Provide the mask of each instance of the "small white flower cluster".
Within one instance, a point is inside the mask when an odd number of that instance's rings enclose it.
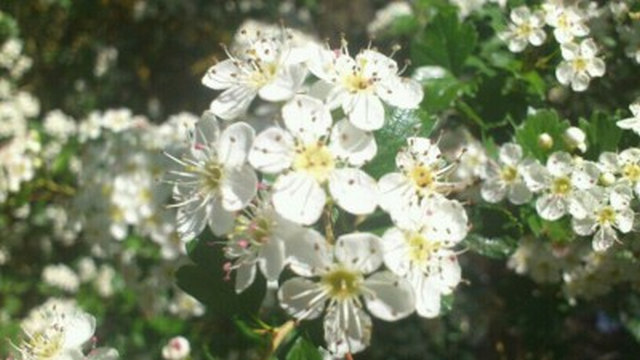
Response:
[[[460,17],[465,18],[470,15],[470,14],[479,10],[483,7],[489,4],[497,4],[501,7],[505,7],[508,0],[449,0],[449,2],[458,7]]]
[[[606,152],[601,155],[598,162],[589,161],[565,152],[555,152],[550,155],[545,165],[540,164],[537,160],[523,157],[522,150],[518,144],[508,143],[500,147],[499,162],[488,162],[482,189],[482,198],[489,202],[498,202],[507,197],[512,204],[520,205],[530,202],[536,193],[535,207],[540,217],[546,220],[555,221],[566,215],[572,215],[572,230],[579,236],[593,236],[592,245],[595,252],[604,252],[618,240],[618,233],[626,234],[632,230],[635,214],[631,205],[634,195],[640,195],[640,149],[630,148],[617,153]]]
[[[513,52],[521,52],[530,44],[534,46],[541,46],[546,41],[546,34],[543,28],[545,24],[553,28],[554,37],[559,44],[563,60],[557,67],[555,74],[559,82],[564,85],[570,85],[573,91],[580,92],[587,89],[592,78],[604,76],[606,66],[604,62],[598,55],[598,46],[592,38],[584,38],[591,33],[587,23],[590,14],[576,3],[571,4],[549,0],[542,4],[542,8],[533,11],[525,5],[520,6],[512,10],[510,15],[512,23],[510,23],[507,30],[497,35],[508,44],[509,49]]]
[[[6,71],[12,79],[17,80],[21,78],[27,70],[28,71],[31,67],[33,62],[31,58],[23,55],[23,43],[20,39],[14,38],[10,38],[1,45],[0,50],[0,71]]]
[[[383,32],[393,25],[394,21],[405,16],[409,16],[413,14],[413,11],[410,3],[403,1],[395,1],[389,3],[384,7],[375,12],[375,17],[367,26],[367,32],[371,35],[376,35]]]
[[[352,58],[344,40],[340,49],[333,50],[310,41],[292,42],[287,29],[254,28],[240,30],[228,59],[213,66],[203,78],[204,85],[222,92],[188,134],[189,148],[181,157],[170,156],[178,166],[167,174],[174,186],[173,192],[177,213],[177,231],[184,241],[192,240],[208,226],[216,236],[225,238],[226,272],[235,271],[235,290],[240,293],[252,284],[259,268],[270,287],[277,288],[280,305],[296,319],[313,319],[324,313],[325,339],[329,350],[336,356],[363,351],[370,341],[372,322],[364,308],[380,319],[392,321],[406,317],[415,311],[423,317],[436,317],[440,312],[441,297],[451,293],[462,278],[455,247],[467,235],[468,217],[460,202],[445,198],[457,185],[448,180],[456,164],[444,160],[437,144],[424,137],[410,137],[396,157],[397,169],[377,181],[362,168],[377,156],[378,148],[373,132],[385,127],[385,104],[400,109],[415,109],[423,98],[422,87],[414,80],[401,77],[396,61],[369,47]],[[342,230],[336,235],[335,213],[343,211],[362,221],[379,207],[390,216],[394,224],[386,229],[382,237],[366,232]],[[284,102],[273,125],[263,118],[259,135],[246,121],[229,122],[245,115],[256,96],[270,102]],[[285,266],[298,276],[278,284]],[[317,79],[307,86],[309,71]]]
[[[29,315],[22,323],[24,338],[17,344],[12,344],[15,350],[16,359],[22,360],[43,359],[106,360],[116,360],[119,356],[118,352],[111,348],[95,348],[95,341],[93,337],[96,327],[96,321],[93,316],[80,310],[73,301],[51,298],[46,303],[31,311]],[[87,354],[85,350],[90,346],[91,350]]]

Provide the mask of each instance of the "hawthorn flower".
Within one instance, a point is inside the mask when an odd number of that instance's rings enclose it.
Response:
[[[632,113],[633,117],[623,119],[617,122],[617,126],[623,129],[631,130],[635,132],[636,134],[640,135],[640,101],[630,104],[629,108]]]
[[[512,23],[510,23],[507,30],[498,34],[500,38],[508,43],[509,50],[513,52],[520,52],[524,50],[528,44],[535,46],[540,46],[546,40],[546,34],[543,28],[544,24],[544,14],[541,10],[532,12],[527,6],[519,6],[511,11],[510,16]]]
[[[496,203],[501,201],[506,195],[511,203],[518,205],[523,204],[531,200],[532,194],[526,185],[522,174],[524,169],[531,161],[522,159],[522,149],[518,144],[510,143],[506,143],[500,148],[499,155],[499,163],[493,162],[488,162],[486,169],[486,178],[483,183],[481,189],[481,194],[484,200],[489,202]]]
[[[462,206],[456,201],[440,198],[424,199],[419,207],[413,208],[411,213],[406,216],[412,219],[387,230],[383,236],[384,260],[387,267],[397,275],[405,278],[410,282],[416,297],[416,310],[419,315],[430,318],[438,315],[440,311],[441,296],[451,293],[461,279],[461,270],[453,247],[466,237],[468,226],[468,218]]]
[[[90,340],[94,333],[96,324],[94,317],[74,307],[66,308],[50,307],[42,308],[38,323],[31,325],[31,329],[23,328],[25,339],[15,347],[18,353],[18,358],[22,360],[40,359],[73,360],[80,360],[85,358],[82,352],[82,346]]]
[[[257,136],[249,154],[249,161],[259,171],[269,174],[279,174],[273,186],[272,200],[276,211],[287,220],[306,225],[313,224],[320,216],[327,200],[327,190],[335,203],[347,212],[360,215],[372,213],[377,205],[375,180],[358,168],[376,155],[377,147],[373,135],[354,127],[346,120],[339,121],[331,128],[332,119],[328,108],[319,100],[307,96],[299,95],[283,107],[282,114],[286,129],[275,127],[268,128]]]
[[[536,201],[536,209],[539,215],[544,219],[554,221],[560,218],[568,212],[571,200],[576,194],[576,190],[586,190],[593,187],[596,183],[600,174],[598,167],[595,163],[584,161],[577,164],[567,152],[556,152],[551,155],[547,161],[546,167],[536,162],[527,166],[524,170],[523,176],[527,185],[532,192],[544,192]]]
[[[630,203],[633,197],[633,190],[627,186],[621,185],[614,188],[608,188],[596,187],[582,192],[574,199],[572,227],[576,234],[583,236],[594,234],[592,245],[594,250],[599,252],[607,250],[618,238],[615,230],[625,233],[631,231],[633,224],[635,214],[630,208]],[[579,216],[575,218],[576,212]]]
[[[199,234],[207,224],[214,233],[219,236],[230,231],[233,225],[234,212],[243,209],[255,196],[257,189],[257,178],[255,172],[246,162],[247,153],[254,137],[254,129],[242,122],[234,123],[221,132],[218,127],[217,121],[211,113],[205,113],[192,131],[190,150],[181,159],[168,155],[180,165],[182,169],[168,172],[175,177],[174,183],[173,196],[177,203],[172,205],[178,208],[176,229],[182,241],[189,241]]]
[[[627,185],[634,189],[635,193],[640,196],[640,148],[630,148],[625,150],[624,150],[618,154],[612,154],[613,156],[608,159],[608,166],[619,178],[618,182]]]
[[[399,171],[387,174],[380,179],[378,184],[380,195],[379,204],[388,213],[398,222],[408,208],[419,204],[420,200],[425,198],[448,193],[452,190],[455,184],[445,181],[447,177],[455,167],[455,163],[449,163],[443,159],[441,152],[437,144],[433,143],[429,139],[420,137],[411,137],[407,140],[408,147],[400,150],[396,157],[396,164]]]
[[[559,44],[565,44],[571,42],[574,38],[587,36],[589,34],[590,30],[586,24],[587,18],[585,14],[580,11],[576,6],[566,6],[562,4],[545,3],[543,7],[545,14],[545,20],[548,25],[554,28],[554,36]]]
[[[332,51],[328,49],[318,48],[318,56],[310,58],[309,70],[331,88],[326,99],[327,103],[333,108],[341,107],[351,123],[356,127],[365,131],[379,130],[384,124],[385,115],[384,102],[392,106],[404,109],[412,109],[417,108],[423,97],[422,86],[414,79],[400,77],[397,63],[392,59],[372,49],[366,49],[360,52],[354,59],[348,53],[346,41],[340,50]]]
[[[375,272],[383,263],[382,246],[378,237],[368,233],[352,233],[340,236],[334,245],[329,245],[323,237],[312,229],[310,235],[291,243],[290,252],[291,269],[300,276],[286,281],[279,289],[278,296],[282,308],[296,319],[314,319],[321,315],[326,303],[324,322],[324,334],[328,349],[334,356],[342,357],[347,353],[357,353],[366,348],[370,341],[372,326],[371,318],[363,309],[363,303],[372,315],[386,321],[394,321],[410,315],[414,310],[414,297],[410,284],[405,280],[387,271]],[[307,279],[316,277],[317,281]]]
[[[270,201],[262,196],[257,202],[250,204],[246,210],[235,219],[235,227],[229,235],[229,241],[225,248],[225,256],[234,260],[233,264],[229,263],[229,270],[236,270],[236,292],[240,293],[252,284],[255,278],[256,266],[258,266],[270,285],[277,288],[279,276],[285,264],[285,244],[288,239],[296,240],[305,234],[307,230],[300,226],[285,219],[276,213]]]
[[[232,120],[244,114],[257,94],[266,101],[276,102],[290,99],[297,91],[302,84],[307,74],[307,69],[298,55],[294,56],[285,31],[281,32],[280,36],[268,36],[259,32],[251,35],[244,27],[240,32],[241,38],[247,39],[240,48],[239,53],[234,55],[225,48],[229,58],[211,67],[203,77],[202,83],[211,89],[224,91],[211,103],[209,111],[224,120]]]
[[[561,49],[562,55],[565,61],[561,62],[556,71],[556,76],[559,82],[564,85],[570,85],[573,90],[578,92],[586,90],[588,88],[591,78],[604,76],[606,66],[604,62],[601,58],[595,57],[598,51],[597,46],[593,40],[590,38],[582,41],[579,45],[575,43],[565,43],[561,45]]]

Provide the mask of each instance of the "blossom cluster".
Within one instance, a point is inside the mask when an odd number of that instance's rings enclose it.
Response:
[[[212,66],[203,78],[204,86],[221,91],[199,121],[188,131],[189,147],[181,156],[168,154],[176,163],[166,176],[173,186],[178,233],[183,241],[191,241],[208,226],[217,237],[224,239],[225,271],[235,271],[235,290],[240,293],[252,284],[259,268],[270,287],[277,288],[280,306],[296,319],[313,319],[324,313],[325,341],[330,352],[337,356],[359,352],[369,344],[372,322],[364,307],[374,316],[389,321],[401,319],[416,311],[420,316],[433,317],[440,313],[441,296],[450,294],[462,278],[455,247],[467,234],[469,220],[461,203],[446,197],[456,188],[449,178],[456,165],[443,159],[437,143],[420,136],[410,137],[395,158],[397,169],[376,180],[364,170],[379,152],[374,132],[385,127],[390,108],[415,109],[423,98],[422,87],[417,81],[403,77],[396,61],[373,48],[367,48],[352,57],[344,40],[339,49],[331,49],[291,30],[252,24],[239,30],[234,44],[227,51],[229,58]],[[374,233],[357,231],[357,225],[374,213],[388,215],[394,224]],[[351,214],[356,220],[353,227],[341,229],[335,216],[339,213]],[[266,118],[255,114],[263,107],[274,108]]]

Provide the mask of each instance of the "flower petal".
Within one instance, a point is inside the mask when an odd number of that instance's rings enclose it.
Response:
[[[383,271],[375,274],[365,280],[365,287],[373,293],[365,295],[365,300],[368,310],[375,316],[386,321],[395,321],[408,316],[415,310],[415,296],[410,283],[404,279],[399,278],[391,272]]]
[[[235,169],[225,169],[224,176],[220,188],[223,208],[229,211],[235,211],[240,210],[246,206],[255,196],[257,192],[257,188],[258,180],[254,170],[248,164]]]
[[[320,217],[326,201],[326,195],[324,191],[318,183],[312,176],[305,173],[292,172],[292,173],[280,175],[273,186],[273,195],[272,200],[276,211],[284,218],[297,223],[305,225],[310,225],[316,222]]]
[[[370,131],[379,129],[384,125],[385,113],[383,105],[379,98],[375,94],[365,93],[356,93],[345,97],[343,101],[343,108],[348,117],[350,122],[356,127],[366,131]]]
[[[346,168],[342,168],[332,172],[329,179],[329,190],[332,197],[338,206],[352,214],[361,215],[369,214],[373,212],[377,206],[377,185],[374,179],[360,169]]]
[[[255,89],[245,85],[234,85],[226,90],[215,99],[211,104],[209,109],[211,112],[224,120],[232,120],[240,116],[245,114],[256,94]]]
[[[334,249],[335,258],[341,263],[351,268],[356,269],[365,274],[369,274],[377,269],[382,265],[383,259],[382,246],[381,239],[376,235],[369,233],[350,233],[339,237],[336,242]]]
[[[332,118],[328,107],[326,107],[322,101],[306,95],[298,95],[282,107],[282,114],[285,125],[294,137],[301,139],[305,143],[316,141],[319,138],[328,134],[332,124]]]
[[[321,295],[323,290],[318,284],[307,279],[295,277],[283,283],[278,292],[278,297],[281,307],[289,314],[295,318],[300,319],[312,319],[316,318],[321,314],[324,307],[326,296]]]
[[[276,127],[272,127],[258,134],[249,153],[248,159],[252,166],[258,170],[265,173],[278,173],[290,167],[295,153],[295,145],[294,140],[288,132],[282,129]]]

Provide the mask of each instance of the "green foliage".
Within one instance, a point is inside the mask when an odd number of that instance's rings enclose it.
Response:
[[[600,153],[607,151],[617,151],[619,148],[619,144],[622,137],[623,131],[616,125],[616,121],[608,114],[601,111],[594,111],[589,120],[582,118],[579,121],[579,126],[585,133],[587,137],[587,144],[588,148],[587,155],[590,159],[596,160]]]
[[[309,341],[302,336],[300,336],[296,341],[289,351],[285,359],[288,360],[322,360],[322,356],[316,347]]]
[[[461,23],[456,12],[442,9],[427,25],[423,32],[416,37],[413,42],[411,48],[411,56],[412,60],[415,64],[428,65],[439,65],[449,70],[456,75],[460,75],[462,68],[470,54],[474,51],[478,36],[473,26],[468,23]]]
[[[557,113],[552,110],[537,110],[534,114],[528,115],[523,124],[516,129],[515,138],[522,147],[525,154],[530,155],[541,161],[545,161],[550,154],[556,151],[564,150],[562,136],[564,131],[570,126],[568,120],[561,120]],[[547,148],[539,144],[540,135],[545,133],[547,134],[554,140],[552,146]]]
[[[432,114],[437,113],[453,106],[454,102],[464,94],[471,92],[472,86],[470,83],[462,81],[455,77],[447,71],[444,76],[440,78],[428,79],[423,81],[424,89],[424,99],[422,105],[423,109]]]

